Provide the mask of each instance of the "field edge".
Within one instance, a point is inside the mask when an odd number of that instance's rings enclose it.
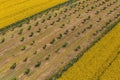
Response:
[[[107,29],[106,30],[106,31],[102,33],[100,37],[97,38],[99,39],[97,39],[91,44],[89,45],[91,46],[89,46],[84,50],[80,53],[82,54],[79,54],[75,57],[62,69],[61,70],[61,71],[52,76],[49,80],[56,80],[62,76],[64,72],[68,70],[69,68],[73,66],[73,64],[77,62],[84,54],[86,52],[99,41],[109,32],[117,25],[119,24],[120,20],[119,18],[118,21],[117,21],[113,24]]]
[[[1,28],[0,29],[0,34],[3,34],[10,29],[13,28],[19,27],[19,25],[23,24],[30,20],[38,15],[39,15],[50,10],[54,8],[56,8],[65,4],[72,2],[74,0],[69,0],[65,2],[64,2],[49,8],[44,10],[32,15],[25,18],[17,21],[13,23],[8,25]]]

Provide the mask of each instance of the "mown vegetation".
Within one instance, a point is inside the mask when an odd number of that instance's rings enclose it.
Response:
[[[1,73],[0,79],[6,80],[8,79],[35,80],[39,79],[44,80],[49,79],[53,80],[61,76],[63,72],[67,70],[70,67],[80,58],[81,58],[84,53],[85,52],[92,46],[97,42],[109,31],[120,21],[120,5],[118,0],[100,0],[102,1],[96,0],[70,0],[70,1],[52,8],[45,11],[37,14],[13,25],[10,25],[10,27],[2,30],[0,33],[0,65],[2,65],[0,69],[0,75]]]
[[[102,38],[99,42],[94,45],[96,46],[94,46],[86,52],[85,53],[72,67],[68,69],[69,70],[65,72],[62,77],[57,80],[73,80],[73,79],[77,80],[81,79],[82,80],[90,80],[88,79],[97,80],[105,80],[109,78],[109,80],[117,80],[119,77],[119,71],[120,69],[118,67],[120,63],[119,61],[120,59],[119,60],[120,54],[120,48],[118,47],[120,43],[119,44],[120,37],[119,39],[120,24],[119,24],[115,26],[116,27],[112,29],[114,30],[112,30]],[[66,66],[65,69],[63,70],[66,70]],[[106,42],[107,40],[107,44]]]

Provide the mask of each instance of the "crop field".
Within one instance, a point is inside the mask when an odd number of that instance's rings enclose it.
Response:
[[[73,63],[77,64],[80,62],[74,63],[80,58],[85,60],[81,61],[82,67],[81,67],[83,70],[84,63],[91,66],[92,67],[87,66],[85,66],[90,74],[90,76],[86,74],[80,74],[86,78],[97,79],[97,76],[102,75],[101,71],[105,71],[100,66],[96,67],[95,66],[97,60],[101,60],[100,62],[102,63],[111,55],[111,59],[106,62],[105,68],[109,65],[110,61],[114,60],[114,59],[116,55],[113,54],[108,52],[108,54],[101,54],[95,55],[95,52],[93,53],[90,51],[95,51],[89,48],[95,44],[101,38],[115,26],[120,20],[120,0],[70,0],[66,2],[65,0],[58,0],[51,0],[51,5],[52,6],[54,2],[55,1],[56,4],[61,1],[62,4],[45,11],[37,14],[29,18],[25,19],[21,22],[17,23],[14,25],[12,25],[8,28],[1,30],[0,35],[0,80],[55,80],[60,77],[62,73],[66,75],[64,77],[64,75],[59,79],[68,80],[71,78],[73,80],[71,72],[72,66],[67,72],[65,72],[69,67],[73,65],[73,67],[74,67]],[[100,73],[96,72],[96,77],[94,78],[90,78],[92,77],[99,67],[100,67]],[[37,11],[39,12],[42,11],[37,9],[36,7],[36,11],[29,11],[33,13]],[[99,49],[99,48],[95,46],[95,48],[96,53]],[[115,48],[111,47],[109,49],[113,50]],[[87,49],[89,53],[83,53],[87,51]],[[87,59],[84,59],[85,54]],[[90,59],[90,64],[87,63]],[[77,76],[75,76],[74,79],[76,78],[76,80],[77,80]],[[28,16],[29,12],[25,14]],[[97,43],[98,44],[102,43],[101,42],[101,41]],[[99,59],[95,57],[100,56]],[[116,64],[118,62],[117,58],[116,60]],[[71,71],[69,74],[65,74],[69,72],[70,71]],[[31,1],[31,5],[33,3],[32,0]],[[18,18],[15,14],[12,18],[15,16]],[[93,67],[96,69],[90,69]],[[107,73],[103,74],[107,76]],[[100,49],[105,50],[101,47]],[[50,1],[50,0],[44,0],[46,1]],[[15,1],[14,3],[10,3],[12,4],[16,3]],[[117,44],[117,41],[114,43]],[[106,40],[110,40],[108,39],[106,38]],[[106,58],[103,57],[105,55]],[[101,59],[101,55],[103,58]],[[95,64],[92,66],[91,64]],[[76,65],[76,69],[78,69]],[[93,70],[93,72],[91,71],[89,70]],[[2,0],[5,1],[7,0]],[[22,1],[24,0],[19,0]],[[30,0],[25,0],[28,1]],[[20,7],[15,7],[18,8]],[[89,54],[88,56],[86,55]],[[83,57],[81,56],[84,55]],[[91,58],[96,58],[94,59]],[[85,76],[87,75],[88,77]]]
[[[106,35],[97,43],[83,55],[84,56],[80,58],[78,62],[75,63],[72,67],[68,69],[69,70],[65,72],[62,77],[57,80],[75,80],[73,79],[78,80],[119,80],[120,78],[120,49],[120,22],[115,28]]]
[[[47,9],[62,3],[66,2],[68,0],[50,0],[50,3],[49,0],[42,0],[44,1],[38,0],[16,0],[18,1],[10,0],[0,0],[0,28],[2,28],[11,24],[17,21],[25,18],[35,14],[39,12]]]

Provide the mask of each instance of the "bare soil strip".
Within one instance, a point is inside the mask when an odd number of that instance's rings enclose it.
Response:
[[[16,27],[9,30],[4,34],[0,34],[0,79],[5,80],[16,78],[20,80],[44,80],[49,79],[54,75],[59,72],[74,58],[78,55],[82,53],[86,48],[92,44],[106,32],[114,24],[120,19],[120,1],[116,0],[108,0],[106,1],[102,0],[98,1],[90,0],[73,0],[63,5],[50,9],[50,10],[37,15],[29,20],[28,21],[28,22]],[[15,64],[16,64],[15,68],[14,69],[10,69],[10,67]],[[37,62],[41,62],[40,66],[36,67],[34,66],[39,63]],[[26,70],[28,70],[28,74],[25,74]]]

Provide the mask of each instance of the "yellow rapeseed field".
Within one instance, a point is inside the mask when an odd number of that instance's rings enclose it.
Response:
[[[94,45],[96,46],[94,46],[85,53],[84,54],[79,60],[78,62],[77,62],[70,68],[64,73],[63,73],[62,77],[61,77],[57,80],[119,80],[120,78],[120,22],[115,28],[102,38],[99,42]]]
[[[108,68],[100,79],[103,80],[107,80],[105,79],[110,80],[119,80],[120,78],[120,55],[118,55],[117,59],[113,62],[111,66]]]
[[[54,6],[65,2],[69,0],[0,0],[0,28],[2,28],[6,26],[19,20],[23,19],[39,12]]]

